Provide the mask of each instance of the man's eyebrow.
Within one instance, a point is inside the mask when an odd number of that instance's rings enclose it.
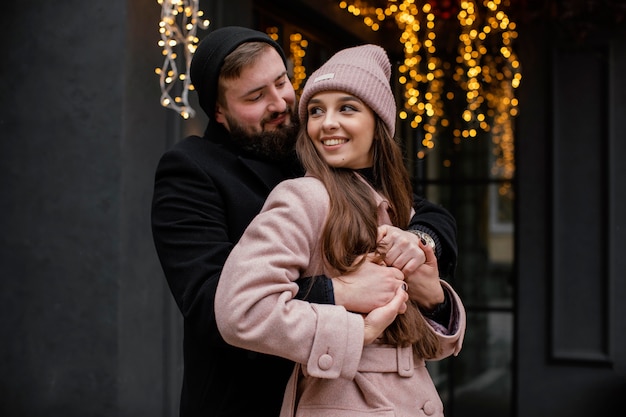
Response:
[[[280,75],[276,77],[275,81],[277,81],[286,76],[287,75],[287,71],[285,71],[280,74]]]
[[[262,86],[256,87],[243,93],[241,97],[245,97],[251,94],[253,94],[265,88],[267,86],[263,85]],[[287,75],[287,71],[285,71],[275,78],[274,82],[277,82]]]

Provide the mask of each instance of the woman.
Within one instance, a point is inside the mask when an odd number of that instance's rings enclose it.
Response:
[[[465,313],[460,299],[448,284],[438,279],[437,263],[432,248],[422,245],[427,262],[417,270],[422,278],[413,298],[423,302],[408,301],[406,284],[399,283],[395,298],[390,303],[365,315],[346,311],[342,306],[313,304],[293,299],[299,288],[294,282],[299,276],[338,275],[348,272],[368,256],[374,256],[384,264],[385,246],[378,233],[380,224],[405,228],[412,214],[412,190],[399,146],[394,139],[396,107],[389,83],[391,67],[385,50],[373,44],[341,50],[312,75],[304,88],[299,107],[302,124],[296,147],[307,173],[305,177],[282,182],[271,193],[262,211],[250,225],[226,262],[217,290],[215,307],[218,327],[225,340],[235,346],[288,358],[297,363],[286,391],[281,416],[331,416],[388,415],[392,416],[443,415],[443,406],[424,364],[425,359],[440,359],[460,352],[465,328]],[[424,317],[419,308],[428,309],[445,297],[448,302],[451,317],[441,325]]]

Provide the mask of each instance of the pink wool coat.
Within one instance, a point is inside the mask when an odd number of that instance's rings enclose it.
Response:
[[[324,264],[320,252],[320,238],[329,208],[329,197],[323,184],[312,176],[281,182],[270,194],[261,213],[254,219],[228,258],[218,284],[215,302],[216,321],[221,334],[228,343],[247,349],[280,356],[294,361],[296,365],[286,391],[281,416],[347,416],[444,416],[442,403],[422,358],[414,357],[411,348],[399,348],[377,344],[363,346],[364,324],[362,315],[349,312],[342,306],[313,304],[294,299],[299,287],[294,281],[303,276],[327,275],[336,276],[336,271],[329,270]],[[465,328],[465,310],[456,292],[445,282],[441,281],[452,301],[452,319],[447,329],[431,321],[432,331],[436,333],[441,343],[439,359],[458,354],[461,349]],[[387,205],[374,190],[380,208]],[[379,221],[385,222],[386,213],[379,213]]]

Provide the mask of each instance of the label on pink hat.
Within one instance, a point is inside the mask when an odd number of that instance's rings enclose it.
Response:
[[[333,73],[329,73],[327,74],[321,75],[315,78],[316,79],[312,82],[317,82],[334,78],[335,74]]]

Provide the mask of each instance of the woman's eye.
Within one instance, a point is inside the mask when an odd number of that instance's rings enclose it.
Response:
[[[317,107],[313,107],[309,109],[308,112],[310,116],[315,116],[321,114],[322,112],[321,108]]]

